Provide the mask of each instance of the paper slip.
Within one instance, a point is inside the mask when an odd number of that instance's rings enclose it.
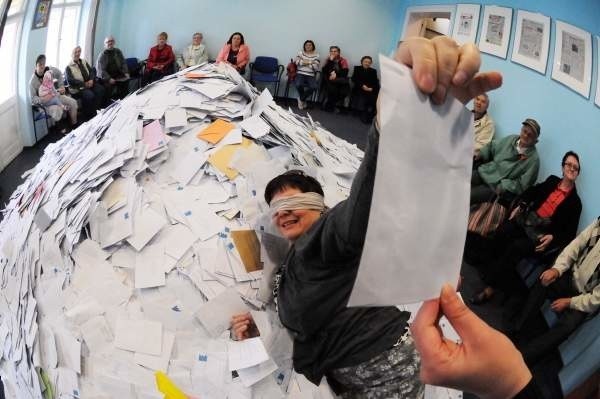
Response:
[[[256,139],[260,138],[269,133],[270,129],[269,125],[261,119],[259,115],[256,115],[246,119],[239,123],[240,127],[245,131],[252,137]]]
[[[251,147],[252,141],[246,138],[242,138],[242,144],[230,145],[222,147],[222,148],[210,155],[208,160],[210,164],[211,164],[231,180],[235,179],[239,173],[238,171],[229,167],[230,162],[233,156],[239,149]]]
[[[159,148],[166,145],[167,143],[166,137],[163,132],[162,128],[159,121],[156,120],[143,127],[143,141],[148,147],[148,153],[152,153]]]
[[[228,289],[210,301],[200,306],[199,310],[196,312],[195,316],[212,336],[216,338],[229,328],[232,316],[249,311],[248,306],[243,302],[238,293],[233,287]]]
[[[243,369],[254,366],[269,360],[269,356],[260,337],[250,338],[240,341],[231,341],[227,343],[228,348],[229,370],[232,371]]]
[[[469,202],[473,144],[472,114],[457,100],[449,97],[442,106],[433,105],[426,94],[420,93],[412,82],[411,70],[381,55],[382,77],[382,90],[380,94],[381,137],[373,197],[366,238],[358,273],[348,306],[382,306],[415,302],[439,296],[440,287],[446,282],[455,283],[458,279],[466,233]],[[412,189],[399,189],[398,185]],[[452,201],[440,201],[442,197]]]
[[[235,144],[241,144],[242,142],[242,130],[238,128],[234,128],[220,141],[218,146],[228,145]]]
[[[153,321],[143,320],[130,320],[119,318],[116,323],[114,345],[118,348],[130,351],[143,353],[158,356],[160,356],[162,351],[162,335],[163,337],[162,323]]]
[[[145,247],[143,251],[136,256],[135,279],[135,288],[146,288],[164,286],[166,282],[164,268],[164,261],[165,255],[163,246],[157,244]]]
[[[266,88],[261,92],[260,96],[255,99],[252,108],[252,116],[258,116],[273,102],[273,98],[269,90]]]
[[[245,269],[248,273],[259,270],[262,270],[263,266],[260,260],[260,243],[254,230],[235,230],[231,232],[231,236]]]
[[[260,381],[271,374],[276,371],[278,367],[272,359],[268,359],[267,361],[254,366],[242,369],[238,369],[237,372],[242,381],[242,383],[245,387],[249,387]]]
[[[187,125],[187,114],[185,109],[181,108],[176,108],[165,111],[165,128],[180,127]]]
[[[134,359],[135,363],[153,370],[167,372],[168,367],[172,352],[175,340],[175,334],[172,332],[164,330],[163,335],[161,354],[158,356],[135,352]]]
[[[197,134],[197,138],[204,140],[213,144],[218,143],[228,133],[235,128],[235,125],[222,119],[218,119],[206,127]]]
[[[171,257],[178,260],[183,256],[196,240],[196,239],[191,230],[186,226],[182,224],[178,224],[171,226],[161,232],[159,237],[165,248],[165,253]]]
[[[133,222],[134,227],[132,235],[127,238],[127,242],[137,251],[140,251],[167,223],[163,216],[159,214],[149,207],[147,207],[136,212]]]
[[[205,152],[206,143],[202,143],[192,148],[192,149],[177,165],[170,175],[178,182],[186,186],[204,165],[208,157]]]

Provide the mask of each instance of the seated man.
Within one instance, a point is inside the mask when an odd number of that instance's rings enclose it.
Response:
[[[31,100],[33,105],[38,105],[44,103],[38,94],[45,72],[50,71],[59,95],[59,100],[62,105],[50,105],[45,108],[48,114],[56,123],[61,120],[66,109],[70,119],[71,127],[74,128],[77,124],[77,114],[78,106],[77,101],[68,95],[64,86],[64,77],[61,71],[54,67],[46,67],[46,58],[44,54],[37,56],[35,69],[29,83]],[[67,132],[65,128],[63,132]]]
[[[96,69],[99,77],[102,81],[106,88],[107,96],[110,99],[123,99],[129,92],[129,74],[127,64],[120,49],[115,47],[115,40],[113,36],[107,36],[104,41],[105,48],[98,56]]]
[[[474,147],[476,151],[481,149],[484,146],[491,142],[495,133],[495,125],[493,120],[487,111],[489,106],[489,99],[488,94],[484,93],[477,96],[474,100],[474,108],[472,111],[474,115]]]
[[[558,320],[556,324],[544,333],[529,340],[517,339],[518,347],[528,365],[533,365],[554,349],[563,341],[585,320],[588,315],[597,311],[600,306],[600,218],[598,218],[574,239],[562,252],[556,260],[553,267],[544,272],[532,290],[525,305],[514,326],[516,338],[521,338],[531,329],[529,325],[533,315],[538,311],[546,299],[552,300],[551,309],[558,314]]]
[[[470,203],[474,204],[488,201],[497,194],[509,199],[522,193],[534,184],[538,176],[539,164],[539,157],[535,145],[540,134],[540,125],[533,119],[528,118],[524,121],[519,135],[512,135],[491,142],[475,152],[474,160],[484,162],[473,171],[471,185],[471,192]]]
[[[347,60],[340,55],[340,48],[337,46],[331,46],[326,64],[322,67],[322,86],[326,95],[326,99],[323,108],[326,111],[330,112],[334,111],[336,105],[348,95],[350,90],[348,75],[349,71],[349,65]]]

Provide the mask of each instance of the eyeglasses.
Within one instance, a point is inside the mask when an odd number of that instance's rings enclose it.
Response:
[[[562,165],[565,167],[567,167],[577,172],[580,170],[580,167],[576,164],[568,162],[566,162]]]

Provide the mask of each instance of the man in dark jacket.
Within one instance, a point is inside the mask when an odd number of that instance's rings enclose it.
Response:
[[[361,66],[354,66],[352,81],[354,85],[352,92],[352,108],[361,112],[361,120],[365,123],[371,123],[375,114],[376,106],[376,102],[380,86],[377,74],[377,70],[371,67],[373,61],[370,56],[365,56],[361,58]]]

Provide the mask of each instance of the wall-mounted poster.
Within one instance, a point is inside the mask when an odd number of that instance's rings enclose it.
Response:
[[[519,10],[517,14],[517,19],[512,57],[512,61],[523,65],[539,72],[545,75],[546,70],[550,36],[550,17],[540,14]]]
[[[49,18],[49,16],[52,0],[38,0],[37,3],[34,16],[32,29],[38,29],[47,27]]]
[[[553,79],[562,83],[586,98],[589,98],[591,82],[592,54],[591,33],[560,21],[555,22],[556,31],[555,48],[552,75]]]
[[[484,10],[483,23],[479,43],[479,47],[480,51],[506,59],[511,30],[512,20],[512,8],[493,6],[485,6]]]
[[[595,104],[600,107],[600,62],[597,62],[597,76],[596,89]],[[600,36],[596,36],[597,45],[597,49],[600,49]]]
[[[480,11],[480,4],[457,4],[456,9],[455,18],[452,37],[460,44],[471,43],[475,43],[478,28]]]

